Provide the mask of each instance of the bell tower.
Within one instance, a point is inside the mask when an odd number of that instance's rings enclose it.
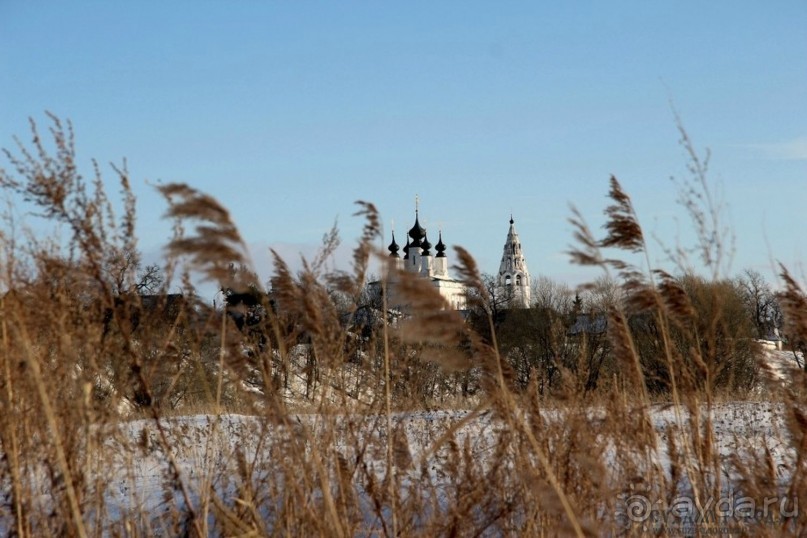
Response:
[[[518,235],[515,229],[513,218],[511,214],[510,225],[497,278],[499,291],[509,298],[510,306],[520,308],[529,308],[531,290],[529,273]]]

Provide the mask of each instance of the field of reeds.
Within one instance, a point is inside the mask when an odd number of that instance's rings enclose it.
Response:
[[[365,220],[350,272],[328,272],[325,262],[339,241],[336,230],[326,237],[319,255],[297,273],[276,255],[270,283],[260,283],[226,209],[210,197],[183,183],[158,186],[175,226],[164,267],[142,265],[134,233],[136,206],[125,165],[111,169],[120,196],[110,197],[112,181],[97,166],[89,180],[77,169],[72,127],[52,117],[45,133],[33,126],[33,141],[6,152],[9,168],[0,172],[3,191],[55,226],[52,233],[34,232],[6,212],[0,239],[0,532],[8,536],[582,536],[697,535],[798,536],[807,534],[805,445],[807,441],[807,375],[798,366],[772,377],[770,358],[800,360],[807,337],[807,295],[784,266],[777,301],[786,342],[783,352],[763,350],[737,284],[725,274],[729,240],[706,178],[706,166],[681,130],[693,175],[682,184],[683,205],[698,230],[698,244],[670,250],[675,269],[653,269],[644,235],[628,194],[611,178],[605,237],[596,237],[579,213],[573,212],[573,262],[600,268],[611,288],[603,294],[601,282],[570,296],[565,309],[555,299],[520,312],[507,311],[467,250],[455,248],[456,272],[469,289],[467,316],[451,310],[428,282],[405,272],[393,275],[401,304],[389,305],[385,278],[373,291],[366,286],[371,258],[380,255],[381,221],[372,203],[358,203],[357,217]],[[195,296],[195,274],[214,282],[224,291],[225,303],[213,306]],[[570,331],[584,312],[603,321],[601,330]],[[688,273],[687,255],[701,260],[707,276]]]

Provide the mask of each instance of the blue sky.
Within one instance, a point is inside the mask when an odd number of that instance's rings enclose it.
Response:
[[[496,272],[512,211],[531,272],[575,284],[591,273],[569,265],[565,252],[571,241],[569,202],[576,205],[595,229],[602,224],[609,176],[615,174],[632,197],[646,229],[669,245],[692,242],[684,210],[675,204],[676,188],[670,177],[687,179],[687,163],[670,106],[672,100],[698,150],[711,149],[710,179],[721,188],[736,241],[733,271],[752,266],[770,276],[772,258],[797,266],[807,259],[807,5],[804,1],[756,2],[530,2],[516,3],[444,2],[373,3],[369,2],[34,2],[0,1],[0,147],[12,147],[14,134],[28,141],[28,117],[45,123],[45,109],[74,122],[79,153],[88,176],[90,157],[105,163],[126,158],[139,199],[139,242],[148,259],[158,260],[171,226],[160,218],[166,207],[150,183],[184,181],[212,194],[232,211],[262,276],[268,276],[268,246],[295,260],[299,252],[310,255],[336,219],[347,246],[359,235],[362,222],[352,217],[355,199],[371,200],[379,207],[388,233],[393,224],[400,239],[413,222],[415,195],[419,195],[422,221],[434,237],[441,227],[445,242],[469,248],[485,272]],[[667,267],[662,250],[652,241],[651,261]]]

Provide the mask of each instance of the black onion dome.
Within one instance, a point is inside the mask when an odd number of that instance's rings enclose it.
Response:
[[[419,223],[418,213],[416,210],[416,219],[413,227],[409,230],[408,234],[412,241],[411,246],[416,247],[421,247],[421,239],[425,238],[426,229],[422,227]]]
[[[390,245],[389,244],[388,249],[390,252],[390,257],[397,258],[399,257],[398,253],[399,249],[399,247],[395,240],[394,234],[394,230],[392,233],[392,241]]]
[[[442,234],[440,231],[439,235],[439,239],[438,242],[435,246],[435,249],[437,253],[436,257],[438,258],[442,258],[446,257],[445,253],[446,247],[442,240]]]
[[[431,256],[431,254],[429,250],[432,246],[432,245],[428,240],[425,234],[424,233],[423,241],[421,244],[422,251],[422,255],[425,256]]]
[[[514,224],[514,220],[512,214],[511,215],[509,223],[512,224],[510,225]]]
[[[405,254],[404,259],[407,260],[409,259],[410,242],[408,237],[405,245],[402,250]]]

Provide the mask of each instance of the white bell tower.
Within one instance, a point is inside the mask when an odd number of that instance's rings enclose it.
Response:
[[[514,221],[511,214],[509,229],[498,274],[498,282],[499,292],[509,299],[511,307],[522,308],[530,308],[530,277],[517,232],[514,225]]]

